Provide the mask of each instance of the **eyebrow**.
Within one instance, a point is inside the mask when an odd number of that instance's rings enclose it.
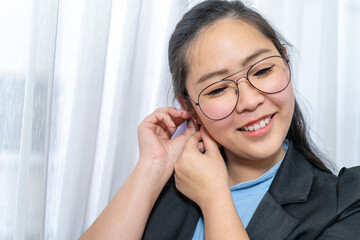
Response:
[[[228,69],[223,69],[221,70],[208,73],[200,77],[196,84],[199,84],[211,78],[218,76],[222,76],[229,73]],[[263,48],[259,49],[245,59],[242,64],[243,66],[247,66],[249,63],[262,54],[267,53],[271,51],[271,49],[266,48]]]

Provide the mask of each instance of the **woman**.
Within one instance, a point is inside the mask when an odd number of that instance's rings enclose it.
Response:
[[[138,129],[140,157],[136,168],[100,216],[84,235],[83,239],[204,239],[293,239],[356,239],[360,233],[360,168],[343,169],[337,178],[325,166],[308,140],[302,115],[294,97],[291,79],[286,43],[258,13],[246,7],[241,2],[205,1],[190,10],[177,25],[169,43],[169,61],[175,94],[183,109],[166,108],[158,109],[141,123]],[[181,135],[171,139],[177,127],[188,120],[188,129]]]

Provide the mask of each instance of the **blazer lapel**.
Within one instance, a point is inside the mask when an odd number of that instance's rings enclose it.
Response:
[[[285,208],[284,204],[306,202],[311,186],[313,179],[313,168],[311,164],[290,142],[286,155],[269,189],[260,203],[246,229],[249,235],[250,239],[284,239],[299,225],[300,221],[291,215]]]
[[[299,220],[293,217],[284,210],[282,206],[277,202],[269,192],[267,192],[252,218],[246,230],[247,230],[250,239],[277,239],[275,240],[285,239],[289,234],[300,222]]]

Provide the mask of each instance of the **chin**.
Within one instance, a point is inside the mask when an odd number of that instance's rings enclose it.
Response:
[[[273,140],[268,143],[260,141],[254,142],[250,144],[243,144],[247,146],[246,147],[246,148],[235,146],[227,148],[225,146],[225,152],[228,152],[235,157],[244,159],[253,160],[263,160],[276,157],[279,153],[280,154],[283,148],[283,141],[279,140],[277,141]]]

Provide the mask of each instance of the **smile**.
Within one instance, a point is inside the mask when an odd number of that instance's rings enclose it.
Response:
[[[258,130],[265,127],[268,123],[269,125],[270,119],[271,121],[272,116],[268,116],[268,117],[262,120],[258,123],[254,124],[250,126],[240,128],[240,131],[244,131],[249,132],[253,131]]]

